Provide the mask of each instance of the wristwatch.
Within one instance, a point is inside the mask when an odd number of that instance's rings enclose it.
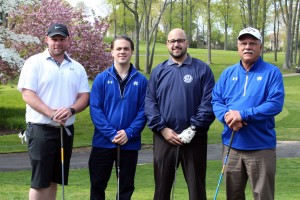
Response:
[[[190,128],[194,131],[196,131],[196,127],[193,125],[191,125]]]
[[[73,116],[76,112],[75,109],[71,107],[69,108]]]

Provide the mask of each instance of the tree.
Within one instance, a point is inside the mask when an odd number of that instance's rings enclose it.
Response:
[[[210,6],[211,0],[208,0],[207,3],[207,42],[208,58],[207,63],[209,66],[212,62],[211,57],[211,24],[210,9],[211,11]]]
[[[111,8],[112,6],[112,11],[109,16],[109,20],[112,25],[110,26],[109,30],[111,33],[112,31],[114,35],[113,36],[115,37],[120,34],[124,34],[130,36],[132,36],[135,31],[135,24],[134,17],[132,14],[124,5],[120,0],[107,0]]]
[[[262,34],[263,32],[262,37],[263,44],[266,42],[265,41],[265,36],[264,31],[265,33],[266,19],[266,12],[267,4],[267,0],[263,0],[263,13],[262,28]],[[264,44],[263,46],[262,44],[262,55],[261,55],[263,59],[264,51]]]
[[[284,22],[286,27],[286,45],[285,60],[283,65],[283,69],[289,69],[291,66],[291,57],[292,31],[291,32],[292,26],[292,18],[293,14],[292,12],[293,4],[293,0],[290,0],[288,5],[286,1],[285,2],[284,8],[281,1],[282,0],[279,0],[279,3],[283,19]]]
[[[300,16],[300,12],[299,7],[300,7],[299,3],[300,4],[299,0],[297,2],[298,6],[297,7],[297,16],[295,16],[295,19],[297,19],[295,32],[296,32],[295,37],[295,45],[294,52],[295,50],[294,57],[294,62],[296,65],[297,61],[298,52],[299,44],[299,39],[298,41],[299,36],[299,32]],[[299,63],[298,64],[299,66]]]
[[[39,44],[40,40],[36,37],[28,35],[20,34],[16,34],[7,29],[8,24],[7,21],[7,16],[16,9],[16,7],[22,3],[25,4],[34,4],[35,2],[30,0],[24,1],[18,0],[14,0],[8,1],[0,0],[0,83],[4,84],[13,79],[19,75],[19,71],[22,66],[24,62],[24,59],[20,57],[18,53],[15,48],[16,43],[24,43],[28,44],[33,43]]]
[[[299,0],[296,0],[296,2],[294,8],[292,23],[292,36],[291,51],[291,56],[292,64],[296,64],[297,51],[298,45],[298,31],[300,31],[296,27],[299,22],[298,15]]]
[[[159,9],[154,9],[156,10],[155,14],[151,13],[152,7],[154,3],[153,0],[143,0],[144,5],[145,19],[145,25],[146,45],[146,53],[145,66],[145,70],[144,68],[145,73],[150,74],[153,62],[155,48],[157,32],[158,32],[158,26],[162,15],[166,9],[168,4],[168,0],[164,0],[164,2],[158,2],[160,3],[158,4],[163,3],[158,14],[157,11]],[[150,21],[153,21],[149,18],[151,18],[151,15],[154,19],[154,21],[151,25]],[[151,40],[152,42],[152,49],[150,53]],[[154,14],[155,16],[154,18],[153,16]],[[150,30],[150,26],[152,27]]]
[[[126,8],[133,14],[135,22],[135,63],[134,65],[137,70],[140,70],[139,63],[139,45],[140,27],[140,23],[141,25],[140,18],[138,8],[139,2],[138,0],[134,0],[131,2],[127,2],[129,1],[122,0],[123,3]]]
[[[228,50],[228,31],[229,25],[230,15],[232,12],[233,7],[230,1],[228,0],[219,0],[221,1],[217,1],[215,5],[217,12],[220,16],[220,20],[222,20],[224,28],[224,50]]]
[[[279,42],[278,43],[279,36],[278,38],[279,32],[279,19],[278,6],[276,2],[276,0],[273,0],[274,12],[273,30],[274,44],[274,61],[277,62],[278,48],[278,44]]]
[[[42,45],[23,44],[23,43],[16,46],[17,51],[25,58],[37,53],[43,51],[46,46],[44,39],[48,28],[52,23],[57,22],[63,23],[67,25],[69,29],[71,37],[71,44],[68,50],[68,54],[84,66],[90,79],[94,79],[97,74],[112,64],[112,58],[110,52],[107,52],[108,44],[104,43],[103,38],[109,26],[107,20],[95,16],[91,16],[94,18],[94,22],[92,23],[87,20],[87,16],[84,15],[82,11],[74,9],[69,3],[59,0],[43,0],[41,4],[37,4],[30,6],[22,6],[10,16],[10,27],[13,32],[20,34],[27,34],[35,36],[42,41]]]

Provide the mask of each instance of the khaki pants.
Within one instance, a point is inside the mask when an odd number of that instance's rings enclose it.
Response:
[[[244,151],[233,149],[231,149],[225,170],[226,193],[228,200],[245,200],[245,190],[248,179],[252,190],[253,196],[255,200],[273,200],[274,198],[275,179],[276,167],[276,150],[274,149],[259,150],[249,151]],[[223,146],[223,157],[226,155],[228,146]]]

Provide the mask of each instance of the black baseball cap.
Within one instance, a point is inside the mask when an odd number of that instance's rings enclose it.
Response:
[[[55,35],[61,35],[65,37],[69,36],[69,32],[67,28],[64,24],[56,23],[55,23],[51,25],[48,30],[47,34],[50,38],[51,37]]]

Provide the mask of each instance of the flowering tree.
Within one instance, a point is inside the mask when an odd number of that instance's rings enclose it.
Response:
[[[20,34],[27,34],[35,36],[40,39],[42,45],[21,43],[15,46],[20,55],[22,55],[25,59],[44,50],[47,46],[44,39],[47,33],[47,30],[50,25],[55,22],[63,23],[67,25],[70,33],[71,43],[68,53],[70,56],[82,64],[85,68],[90,79],[94,79],[97,74],[112,64],[112,58],[110,52],[106,51],[109,47],[108,44],[104,43],[103,38],[109,26],[107,20],[94,16],[94,21],[93,23],[87,20],[87,16],[85,16],[81,10],[75,10],[68,2],[61,0],[43,0],[41,4],[27,5],[22,6],[11,14],[9,20],[9,28],[14,32]]]
[[[2,16],[6,16],[9,13],[14,11],[18,5],[23,4],[27,5],[31,5],[35,3],[34,0],[9,0],[11,1],[4,0],[0,0],[0,12],[1,16],[0,23],[0,83],[7,83],[7,81],[14,78],[19,75],[19,70],[24,63],[24,59],[20,57],[19,53],[18,53],[14,47],[18,43],[22,43],[27,44],[34,43],[39,44],[40,40],[36,37],[28,35],[20,34],[16,34],[1,25],[6,24],[6,23]]]

